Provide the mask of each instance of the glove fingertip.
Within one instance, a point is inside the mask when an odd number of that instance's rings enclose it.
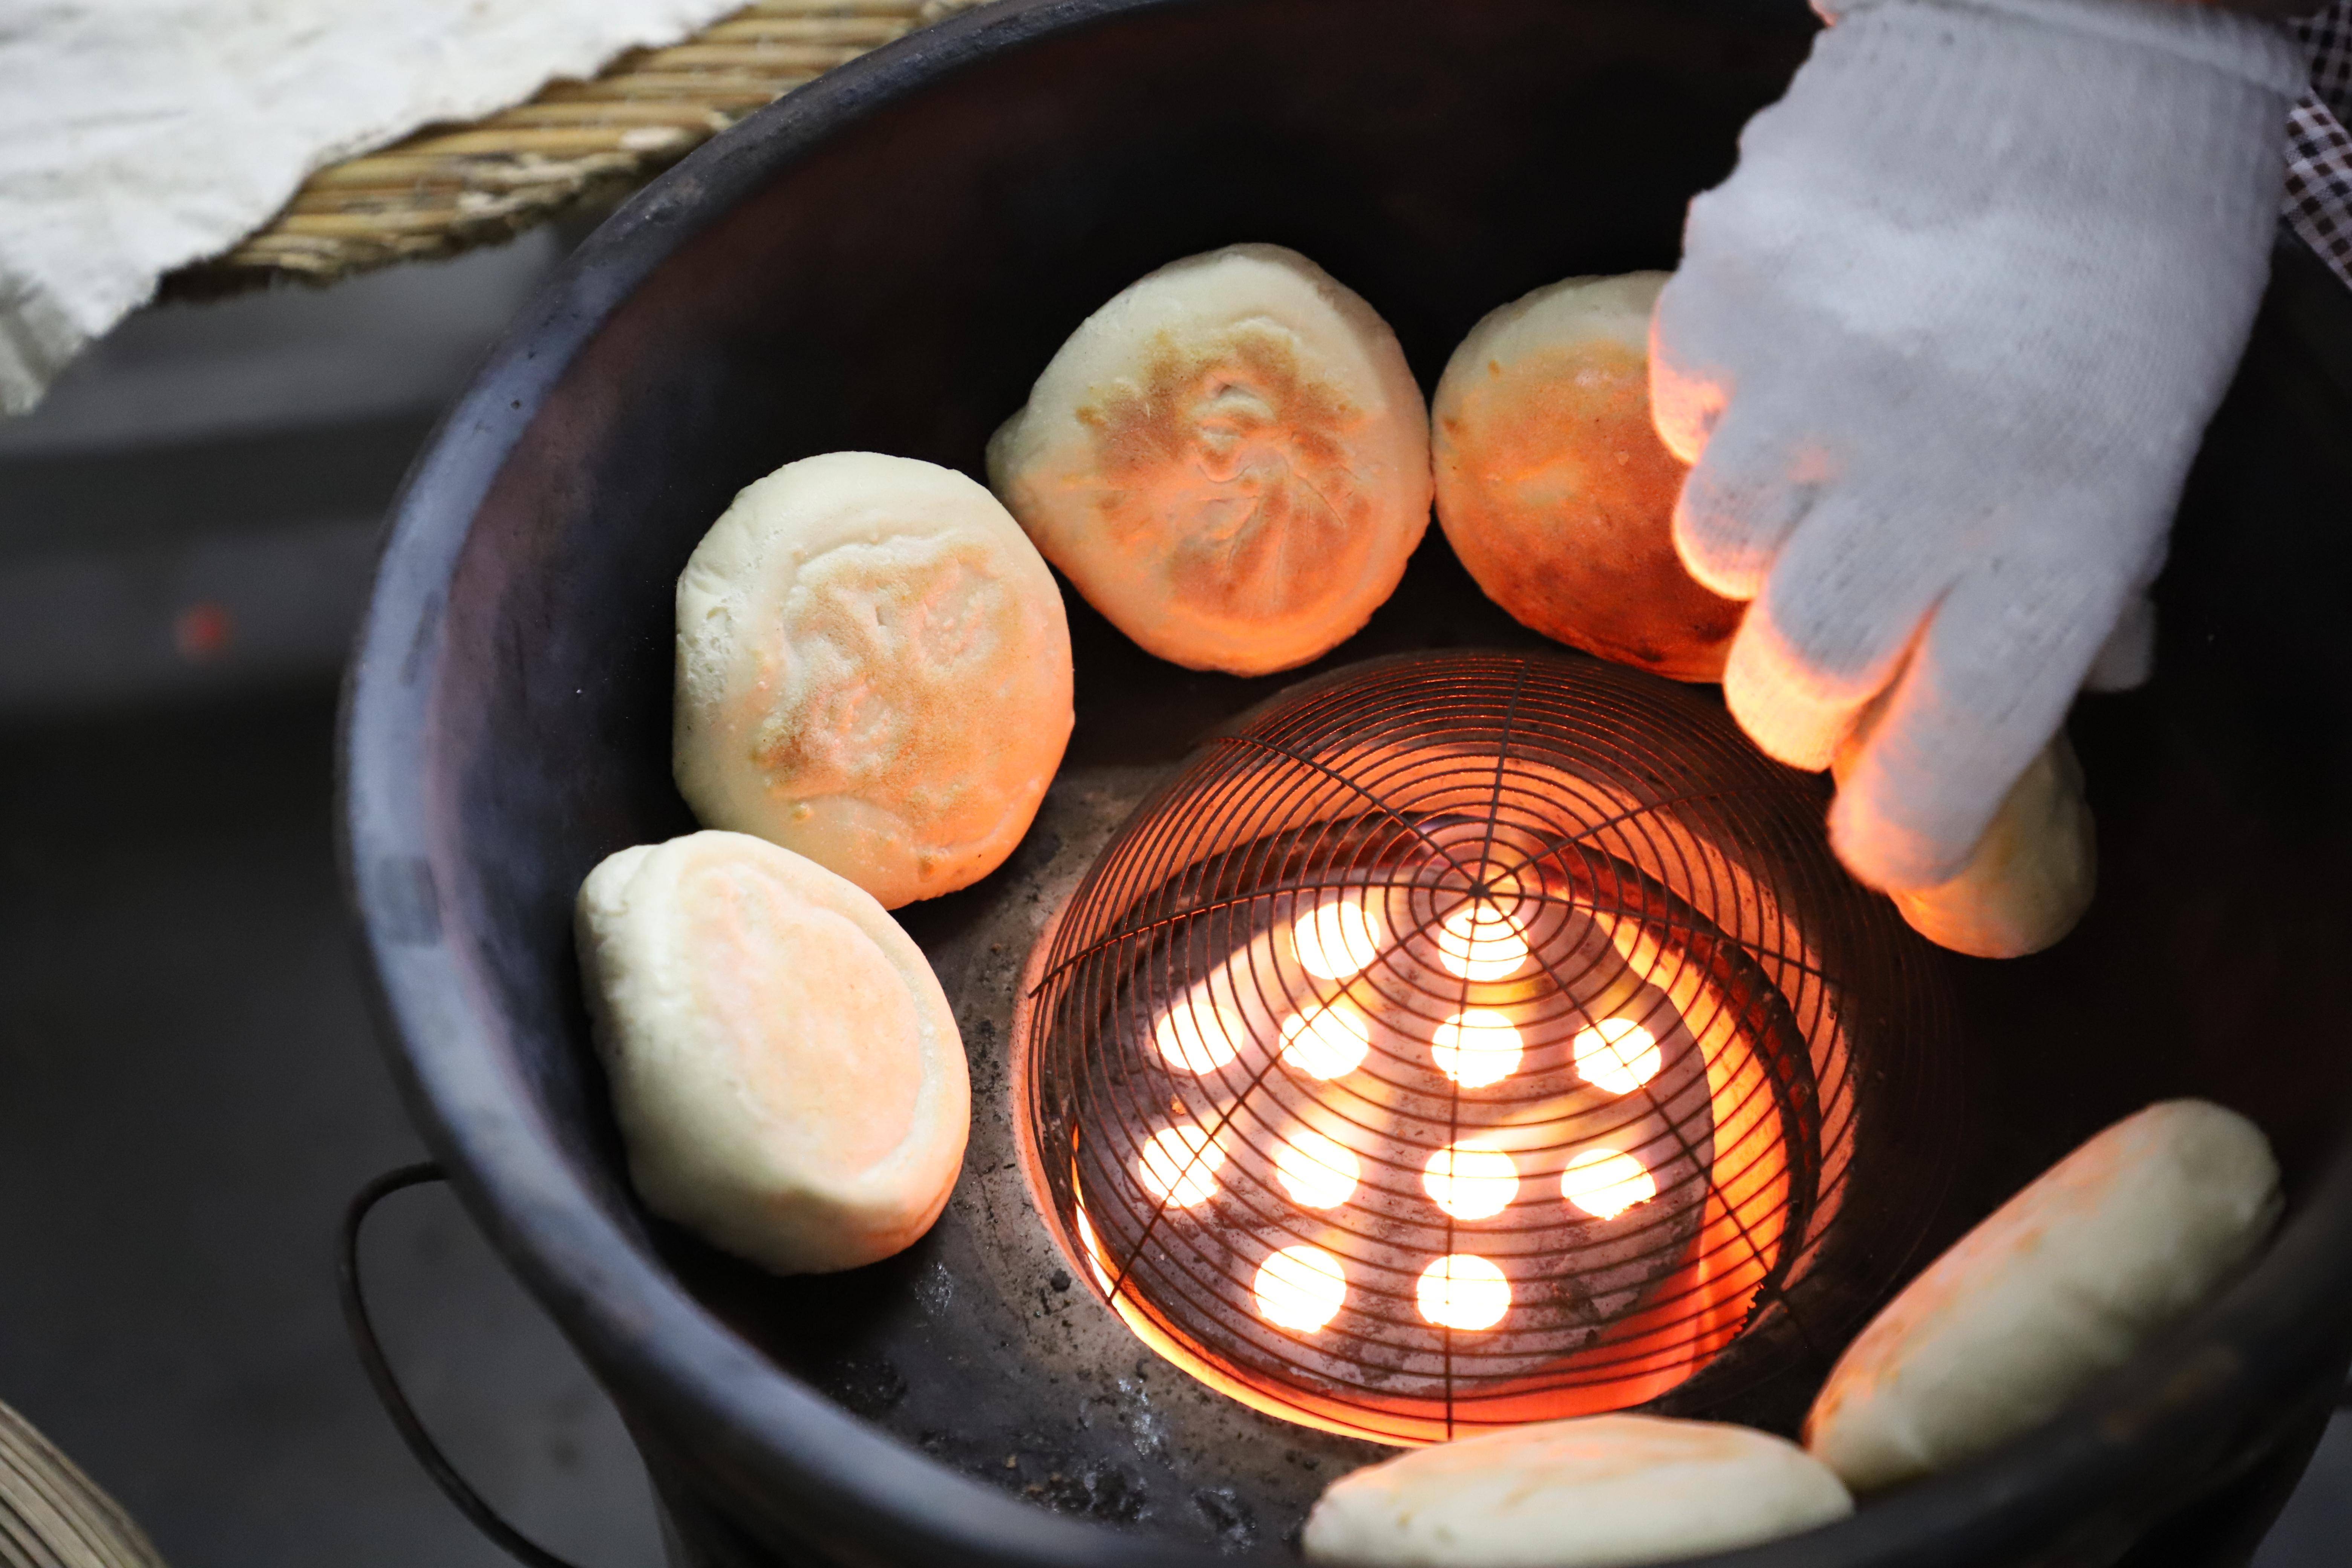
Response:
[[[1719,511],[1708,500],[1706,483],[1695,475],[1686,480],[1672,516],[1672,540],[1677,559],[1692,580],[1720,598],[1741,602],[1753,600],[1763,591],[1773,558],[1771,553],[1752,548],[1720,526]]]
[[[1865,774],[1839,790],[1829,812],[1828,825],[1831,847],[1855,879],[1875,889],[1895,892],[1934,887],[1949,879],[1966,867],[1976,843],[1975,834],[1942,834],[1901,825],[1875,796],[1874,783]]]
[[[1727,708],[1759,750],[1786,765],[1810,771],[1827,770],[1851,729],[1856,713],[1871,694],[1853,699],[1825,696],[1788,668],[1783,652],[1752,609],[1728,651],[1723,686]]]
[[[1728,400],[1726,389],[1717,382],[1677,372],[1661,353],[1654,333],[1650,363],[1651,420],[1661,443],[1676,460],[1689,467],[1699,463]]]
[[[1671,520],[1676,554],[1693,579],[1720,597],[1745,601],[1760,595],[1779,553],[1814,503],[1819,489],[1789,434],[1744,402],[1725,414],[1699,461],[1685,479]]]

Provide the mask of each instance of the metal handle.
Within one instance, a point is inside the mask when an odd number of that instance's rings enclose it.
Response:
[[[410,1405],[380,1345],[365,1304],[360,1279],[358,1250],[361,1229],[368,1215],[382,1199],[404,1188],[447,1179],[437,1163],[425,1163],[395,1169],[372,1180],[351,1200],[341,1226],[337,1278],[345,1321],[360,1362],[383,1406],[413,1455],[446,1497],[480,1531],[513,1557],[533,1568],[574,1568],[573,1564],[537,1545],[500,1517],[447,1460]]]

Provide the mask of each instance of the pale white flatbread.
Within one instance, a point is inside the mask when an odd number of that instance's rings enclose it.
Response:
[[[1791,1443],[1746,1427],[1632,1415],[1613,1415],[1526,1426],[1423,1448],[1344,1477],[1327,1490],[1309,1516],[1302,1545],[1310,1562],[1372,1568],[1628,1568],[1769,1541],[1837,1520],[1852,1512],[1852,1500],[1835,1477]]]
[[[677,581],[673,769],[680,791],[704,826],[755,834],[807,856],[894,907],[964,887],[994,869],[1021,840],[1055,774],[1072,728],[1072,657],[1060,593],[1035,549],[987,489],[960,473],[919,461],[866,453],[835,453],[790,464],[744,489],[700,543]]]
[[[1837,1363],[1807,1419],[1807,1447],[1859,1493],[1888,1487],[1979,1455],[2047,1421],[2097,1377],[2123,1365],[2155,1334],[2204,1300],[2255,1252],[2281,1210],[2278,1170],[2264,1135],[2244,1117],[2203,1100],[2160,1102],[2099,1133],[2018,1194],[1940,1258],[1872,1322]]]
[[[1358,630],[1394,589],[1429,521],[1431,494],[1426,407],[1392,331],[1366,302],[1297,253],[1268,245],[1239,245],[1169,264],[1130,286],[1084,321],[1045,368],[1024,407],[998,431],[988,450],[992,486],[1046,556],[1101,613],[1148,651],[1186,667],[1255,675],[1308,662]]]
[[[732,1252],[785,1274],[847,1269],[895,1254],[923,1235],[944,1206],[960,1169],[971,1110],[966,1061],[950,1007],[921,952],[869,895],[807,859],[751,836],[707,831],[614,853],[588,876],[576,900],[577,938],[586,993],[635,1184],[647,1206]]]

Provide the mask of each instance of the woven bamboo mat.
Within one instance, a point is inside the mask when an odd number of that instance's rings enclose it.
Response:
[[[163,1559],[126,1512],[16,1412],[0,1403],[0,1568],[163,1568]]]
[[[320,283],[396,262],[436,258],[506,238],[583,203],[610,199],[638,184],[735,121],[838,65],[980,0],[759,0],[679,45],[624,55],[593,80],[553,82],[533,100],[470,124],[429,127],[392,146],[319,170],[268,225],[221,256],[175,275],[170,291],[203,295],[290,278]]]

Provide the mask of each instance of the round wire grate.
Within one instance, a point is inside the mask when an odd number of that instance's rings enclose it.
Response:
[[[1394,1443],[1442,1440],[1465,1430],[1622,1408],[1682,1390],[1758,1329],[1817,1356],[1850,1310],[1886,1282],[1838,1270],[1808,1292],[1845,1203],[1857,1149],[1857,1060],[1916,1064],[1937,1054],[1931,972],[1886,904],[1846,879],[1823,842],[1822,784],[1761,759],[1715,707],[1668,682],[1571,657],[1459,653],[1381,660],[1296,689],[1214,738],[1126,825],[1060,916],[1044,950],[1020,1049],[1031,1176],[1080,1271],[1150,1347],[1225,1393],[1286,1419]],[[1918,1121],[1934,1073],[1878,1070],[1896,1121]],[[1885,1272],[1885,1235],[1858,1250]]]

